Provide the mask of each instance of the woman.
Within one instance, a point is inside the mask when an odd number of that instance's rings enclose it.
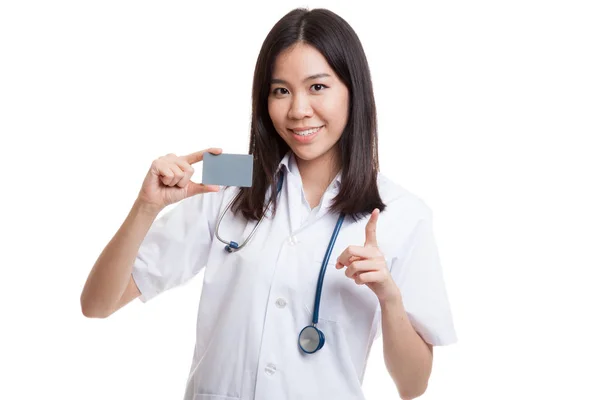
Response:
[[[95,263],[81,297],[84,315],[105,318],[138,296],[144,303],[167,289],[181,285],[205,268],[197,325],[197,338],[185,399],[363,399],[361,385],[371,344],[382,332],[385,363],[403,399],[419,397],[425,390],[432,367],[432,346],[454,343],[456,339],[433,234],[430,209],[423,201],[378,173],[376,110],[367,60],[357,35],[342,18],[325,9],[297,9],[284,16],[272,29],[263,43],[254,72],[252,121],[249,153],[255,155],[252,188],[221,187],[191,183],[192,165],[202,160],[205,151],[218,155],[222,149],[214,148],[180,157],[170,154],[154,161],[129,216]],[[260,221],[260,227],[242,248],[225,251],[223,243],[243,243]],[[177,206],[156,221],[157,214],[167,205],[181,201]]]

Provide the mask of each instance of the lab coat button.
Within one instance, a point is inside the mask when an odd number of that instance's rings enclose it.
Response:
[[[273,375],[276,371],[276,367],[274,364],[270,363],[266,365],[265,372],[268,375]]]
[[[296,237],[297,236],[290,236],[288,240],[290,245],[293,246],[298,243],[298,241]]]
[[[276,301],[276,303],[277,307],[282,308],[284,308],[285,307],[287,303],[285,299],[281,298],[278,298]]]

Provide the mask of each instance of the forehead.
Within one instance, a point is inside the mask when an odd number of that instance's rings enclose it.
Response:
[[[303,43],[298,43],[287,49],[278,55],[274,63],[273,78],[286,80],[290,82],[295,81],[301,81],[309,76],[323,73],[327,73],[334,77],[335,75],[324,56],[314,47]]]

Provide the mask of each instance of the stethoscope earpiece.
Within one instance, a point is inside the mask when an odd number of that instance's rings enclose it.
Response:
[[[227,245],[225,246],[225,250],[229,253],[231,253],[238,250],[239,248],[239,244],[233,241],[232,241]]]

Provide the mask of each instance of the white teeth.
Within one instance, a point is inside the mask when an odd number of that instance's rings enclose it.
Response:
[[[311,129],[299,132],[294,132],[296,135],[305,136],[309,135],[318,131],[321,128],[314,128],[312,129]]]

